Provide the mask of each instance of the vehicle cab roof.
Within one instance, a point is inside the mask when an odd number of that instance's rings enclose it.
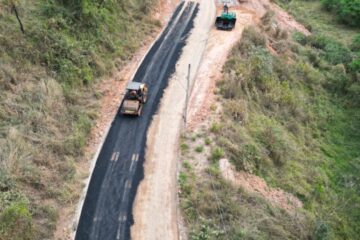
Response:
[[[128,90],[137,90],[141,88],[143,84],[144,83],[135,82],[131,81],[133,82],[129,82],[126,88]]]

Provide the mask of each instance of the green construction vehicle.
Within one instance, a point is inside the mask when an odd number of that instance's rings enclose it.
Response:
[[[234,12],[230,12],[228,11],[229,9],[227,5],[225,3],[224,8],[224,9],[220,16],[217,17],[215,23],[215,25],[217,29],[226,30],[231,30],[234,28],[236,21],[236,15]]]

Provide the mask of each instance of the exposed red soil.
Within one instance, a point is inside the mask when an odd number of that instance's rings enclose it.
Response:
[[[221,159],[219,164],[221,172],[224,178],[232,183],[237,186],[241,186],[243,188],[248,192],[257,193],[261,196],[266,199],[272,204],[284,209],[291,213],[296,209],[303,206],[302,202],[297,198],[291,194],[286,192],[282,189],[274,188],[269,187],[265,181],[261,178],[255,175],[248,173],[244,171],[236,171],[234,167],[229,162],[227,159]]]

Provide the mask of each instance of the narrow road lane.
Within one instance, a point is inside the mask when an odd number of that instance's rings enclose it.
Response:
[[[147,129],[150,124],[152,117],[156,111],[161,97],[171,75],[174,71],[176,63],[198,10],[198,5],[192,2],[186,3],[182,2],[175,11],[173,16],[165,30],[153,46],[143,61],[134,77],[133,81],[146,83],[149,87],[149,96],[141,117],[130,117],[117,114],[112,124],[96,163],[82,210],[76,234],[75,240],[97,240],[130,239],[130,227],[133,222],[132,207],[138,185],[143,177],[143,167]]]

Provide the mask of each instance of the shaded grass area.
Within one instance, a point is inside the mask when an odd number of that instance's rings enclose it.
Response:
[[[219,121],[212,124],[209,130],[215,141],[209,160],[211,166],[201,177],[193,173],[190,166],[186,165],[180,177],[182,208],[190,230],[190,239],[358,239],[360,235],[359,198],[360,177],[358,177],[360,160],[360,112],[359,69],[352,66],[358,59],[356,48],[350,46],[356,45],[356,38],[346,43],[333,37],[333,33],[327,35],[324,29],[308,37],[299,33],[287,34],[277,34],[282,29],[274,29],[271,14],[267,14],[261,27],[245,29],[241,40],[234,48],[224,68],[224,78],[218,84],[223,111]],[[255,198],[246,192],[227,185],[218,173],[218,159],[226,157],[233,163],[237,170],[244,170],[262,177],[271,186],[283,189],[297,196],[304,204],[304,208],[289,215],[285,212],[270,206],[263,199]],[[257,219],[267,219],[263,223]],[[338,29],[332,25],[331,29]]]
[[[149,35],[153,34],[160,24],[149,16],[152,0],[144,1],[130,0],[118,2],[114,1],[62,1],[47,0],[41,1],[16,1],[16,7],[25,30],[25,35],[21,32],[10,1],[0,0],[0,7],[0,171],[0,239],[50,239],[55,229],[59,209],[75,203],[81,191],[80,176],[75,167],[82,155],[92,123],[97,116],[97,102],[99,94],[94,87],[100,77],[107,75],[113,70],[122,66]]]

